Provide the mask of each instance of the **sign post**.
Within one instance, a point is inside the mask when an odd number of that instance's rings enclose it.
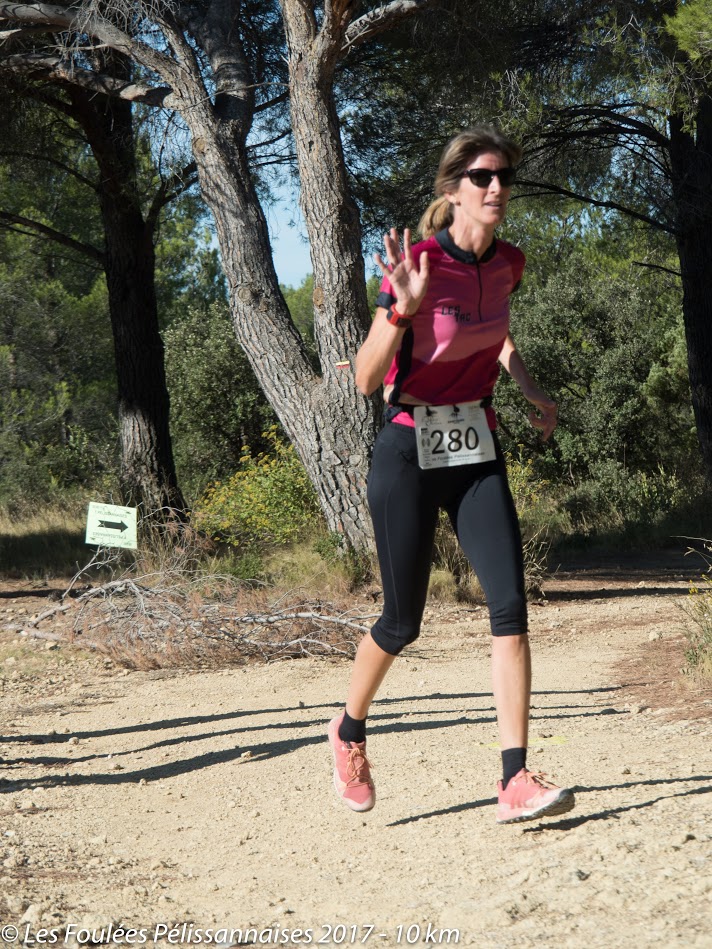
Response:
[[[137,549],[137,508],[89,502],[85,543],[94,545]]]

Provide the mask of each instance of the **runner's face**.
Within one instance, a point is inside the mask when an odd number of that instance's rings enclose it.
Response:
[[[448,194],[448,199],[452,202],[456,223],[466,223],[481,227],[494,228],[504,219],[512,187],[503,188],[497,176],[493,176],[489,186],[485,188],[476,186],[466,177],[461,178],[458,189]],[[509,166],[509,161],[502,153],[494,151],[480,153],[468,162],[466,169],[479,169],[496,170]]]

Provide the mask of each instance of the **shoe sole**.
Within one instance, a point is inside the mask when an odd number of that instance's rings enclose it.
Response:
[[[575,804],[575,797],[574,792],[568,789],[564,789],[557,799],[544,806],[517,816],[503,819],[497,819],[497,824],[504,824],[529,821],[534,820],[540,817],[549,817],[558,816],[568,812],[574,808]]]

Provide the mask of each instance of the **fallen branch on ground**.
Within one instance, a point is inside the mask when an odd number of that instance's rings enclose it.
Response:
[[[128,666],[149,668],[222,662],[271,661],[308,656],[353,655],[358,644],[351,631],[360,635],[370,628],[363,623],[377,614],[364,614],[319,601],[289,602],[289,593],[283,594],[273,603],[265,606],[263,590],[258,593],[233,580],[225,580],[215,589],[214,579],[179,570],[163,570],[131,576],[123,575],[91,587],[78,595],[74,588],[79,577],[87,574],[86,566],[73,578],[60,603],[25,622],[21,633],[33,638],[69,642],[107,653]],[[65,617],[67,622],[66,632],[40,632],[39,625]],[[262,600],[258,609],[236,614],[236,604],[257,597]],[[111,558],[94,555],[93,564],[105,569]],[[84,634],[91,631],[91,640]]]

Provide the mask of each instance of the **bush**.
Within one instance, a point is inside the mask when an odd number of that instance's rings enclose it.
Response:
[[[603,262],[584,250],[566,256],[539,286],[531,274],[513,300],[512,332],[533,378],[559,403],[559,426],[553,439],[543,445],[527,420],[527,406],[513,380],[503,373],[497,385],[495,400],[505,448],[522,444],[533,458],[537,472],[553,481],[573,477],[577,482],[597,479],[596,468],[606,459],[633,470],[654,473],[663,458],[666,468],[686,478],[690,458],[698,451],[690,396],[685,338],[679,288],[668,286],[662,277],[614,258]]]
[[[712,680],[712,559],[712,542],[706,540],[705,547],[708,569],[699,582],[691,586],[686,604],[682,608],[689,621],[685,632],[689,644],[685,654],[691,670],[705,678]]]
[[[562,506],[570,516],[572,529],[579,534],[624,532],[630,536],[652,534],[660,527],[673,509],[684,501],[687,492],[679,477],[660,467],[655,472],[631,471],[616,461],[608,460],[598,464],[593,472],[594,477],[577,485],[564,497]]]
[[[239,470],[225,482],[216,482],[207,489],[193,511],[193,526],[213,537],[235,547],[261,549],[271,546],[281,546],[294,542],[321,517],[315,492],[300,461],[291,445],[281,440],[274,425],[264,436],[272,449],[253,457],[248,448],[243,449]]]
[[[275,417],[234,334],[226,307],[216,304],[205,309],[189,308],[164,333],[166,352],[166,369],[171,402],[171,430],[176,464],[180,482],[187,496],[193,498],[200,495],[209,483],[229,477],[241,463],[241,452],[247,445],[253,453],[270,450],[262,435],[275,421]]]

